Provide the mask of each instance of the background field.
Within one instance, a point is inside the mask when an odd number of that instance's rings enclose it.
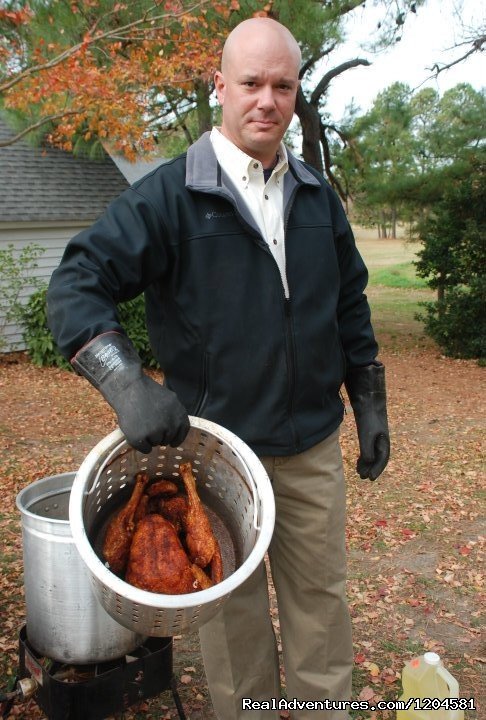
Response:
[[[381,344],[386,343],[388,347],[430,345],[430,341],[424,336],[422,324],[414,316],[421,311],[420,303],[435,300],[435,293],[427,287],[425,280],[417,277],[413,263],[417,258],[416,254],[421,247],[419,243],[412,243],[403,236],[397,239],[376,239],[376,231],[356,227],[355,234],[358,248],[367,265],[369,272],[369,282],[367,293],[371,308],[375,330],[381,340]]]

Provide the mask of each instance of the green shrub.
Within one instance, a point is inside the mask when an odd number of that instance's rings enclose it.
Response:
[[[433,205],[423,222],[417,225],[425,247],[418,253],[419,261],[415,263],[418,276],[427,280],[427,284],[438,291],[438,303],[426,307],[425,324],[425,330],[441,347],[448,356],[484,359],[486,338],[485,319],[486,280],[484,257],[484,239],[486,235],[486,150],[480,147],[472,154],[467,173],[445,189],[443,197]]]
[[[67,369],[71,368],[70,364],[59,352],[47,323],[47,315],[46,298],[47,286],[43,286],[32,295],[22,311],[23,336],[30,357],[33,363],[40,366],[55,366]],[[150,347],[145,322],[145,305],[143,295],[132,300],[118,305],[118,309],[120,321],[138,352],[145,366],[156,367],[158,366]]]
[[[146,327],[145,304],[143,294],[136,298],[118,305],[118,310],[120,322],[136,349],[142,360],[143,365],[147,367],[160,367],[153,355],[150,344]]]
[[[23,336],[31,362],[39,366],[55,366],[67,369],[71,368],[70,364],[59,352],[47,324],[47,315],[46,298],[47,286],[44,285],[31,295],[22,312]]]
[[[477,358],[482,365],[486,358],[486,315],[484,311],[486,304],[486,278],[477,278],[467,287],[458,287],[448,290],[443,300],[433,303],[424,303],[426,314],[421,314],[416,317],[424,322],[427,334],[432,337],[448,356],[459,358]]]
[[[38,245],[31,243],[20,249],[16,248],[12,242],[5,247],[0,249],[0,350],[6,348],[8,344],[5,334],[8,324],[12,322],[17,323],[21,322],[23,310],[22,292],[26,287],[35,288],[39,287],[41,281],[33,274],[38,265],[37,260],[44,253],[44,249]]]

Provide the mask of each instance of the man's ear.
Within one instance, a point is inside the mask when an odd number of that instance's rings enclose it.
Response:
[[[221,71],[216,71],[214,76],[214,80],[215,88],[219,104],[223,106],[224,102],[225,88],[225,84],[224,77]]]

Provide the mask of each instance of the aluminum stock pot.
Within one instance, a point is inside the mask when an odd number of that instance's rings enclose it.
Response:
[[[75,477],[70,498],[69,515],[74,541],[88,572],[94,593],[107,613],[121,625],[139,634],[162,637],[192,632],[212,618],[234,589],[246,580],[263,560],[273,533],[275,518],[275,503],[270,481],[262,464],[250,448],[232,432],[212,422],[191,416],[189,433],[182,445],[176,448],[159,445],[146,455],[130,447],[119,429],[107,436],[87,455]],[[151,478],[178,476],[178,467],[181,462],[190,462],[197,481],[199,494],[211,517],[217,520],[219,539],[226,568],[223,581],[208,589],[188,594],[170,595],[149,592],[132,586],[111,572],[102,560],[100,547],[108,509],[120,506],[120,499],[130,496],[136,473],[147,472]]]
[[[42,655],[66,663],[93,663],[116,659],[132,651],[144,641],[143,636],[120,625],[105,611],[94,595],[85,565],[81,559],[74,543],[68,518],[69,498],[75,474],[71,472],[43,478],[24,488],[17,496],[17,506],[21,514],[27,637],[31,645]]]

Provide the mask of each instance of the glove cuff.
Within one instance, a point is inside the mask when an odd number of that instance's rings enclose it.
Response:
[[[111,394],[123,390],[136,378],[142,374],[142,363],[135,349],[127,336],[116,332],[108,332],[96,337],[78,351],[71,361],[74,368],[77,372],[87,378],[92,385],[102,392],[109,402]]]
[[[385,366],[378,362],[365,366],[352,368],[347,371],[345,381],[345,385],[351,404],[354,409],[355,404],[359,404],[365,396],[382,394],[386,397],[385,372]]]

